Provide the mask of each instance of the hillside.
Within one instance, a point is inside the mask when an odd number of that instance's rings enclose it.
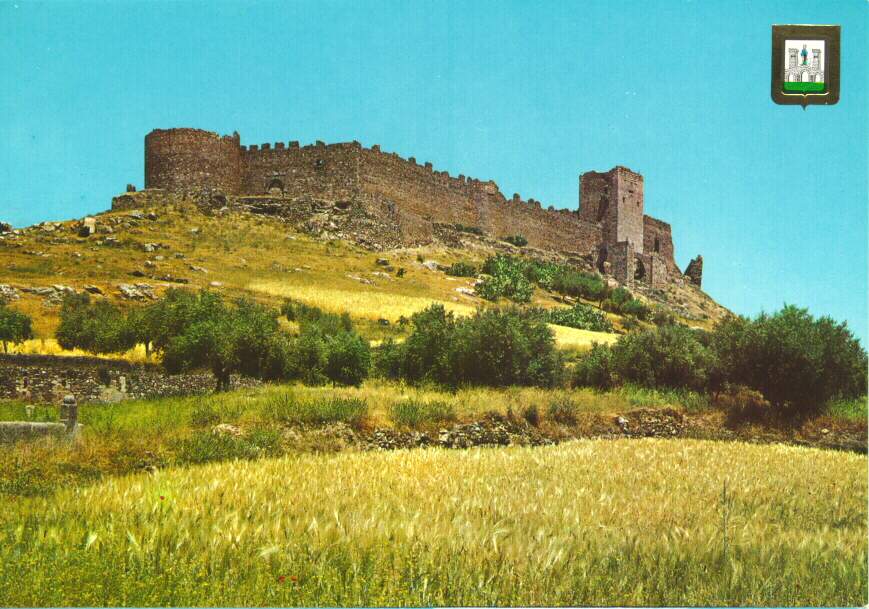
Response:
[[[334,312],[349,312],[366,336],[372,340],[401,335],[405,329],[397,322],[433,302],[443,303],[447,309],[461,315],[491,304],[473,294],[473,278],[448,277],[442,269],[453,262],[464,261],[478,265],[495,252],[519,253],[541,259],[582,264],[551,252],[515,246],[464,232],[438,244],[376,253],[346,240],[277,218],[258,214],[203,209],[189,202],[96,214],[93,234],[85,237],[80,220],[42,224],[0,234],[0,284],[14,299],[14,307],[33,315],[37,342],[23,346],[24,351],[56,351],[51,342],[63,293],[71,289],[101,295],[125,307],[151,300],[169,287],[207,288],[276,305],[288,296]],[[691,326],[707,327],[727,311],[688,283],[662,291],[636,286],[640,298],[668,307]],[[560,345],[569,348],[586,348],[592,341],[609,342],[615,337],[564,327],[554,328]],[[538,289],[531,304],[546,308],[565,306],[564,298]],[[621,328],[621,317],[609,314],[617,330]]]

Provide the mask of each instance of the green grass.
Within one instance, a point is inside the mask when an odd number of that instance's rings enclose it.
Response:
[[[869,409],[867,409],[867,396],[849,400],[840,400],[831,402],[827,407],[826,414],[834,417],[857,421],[866,421],[869,416]]]
[[[456,420],[455,406],[442,400],[426,401],[411,399],[394,402],[390,410],[390,414],[393,421],[398,427],[420,428],[429,424],[438,424]]]
[[[826,88],[825,83],[821,82],[785,82],[783,85],[783,91],[793,93],[793,92],[810,93],[823,92]]]
[[[693,441],[576,441],[555,447],[482,449],[465,451],[427,450],[299,456],[208,465],[112,479],[91,488],[66,490],[48,499],[0,501],[0,596],[7,605],[53,606],[426,605],[859,605],[867,596],[866,456],[802,448]]]

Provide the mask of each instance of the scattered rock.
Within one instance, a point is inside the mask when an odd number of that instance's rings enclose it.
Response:
[[[209,283],[210,287],[218,288],[223,286],[224,285],[222,282],[218,281],[212,281]]]
[[[189,265],[189,269],[195,272],[199,272],[205,274],[209,272],[208,270],[202,267],[194,265]]]
[[[220,436],[224,436],[239,437],[243,435],[241,428],[227,423],[222,423],[213,427],[211,431],[213,435]]]
[[[98,287],[93,285],[85,285],[83,288],[85,291],[91,294],[99,295],[103,295],[103,291]]]
[[[431,271],[435,271],[439,270],[440,265],[435,261],[433,260],[427,260],[423,262],[422,261],[421,265]]]
[[[389,260],[385,258],[379,258],[376,260],[376,264],[380,266],[389,266]]]
[[[14,300],[18,300],[20,297],[19,293],[17,289],[7,284],[0,284],[0,302],[8,302]]]
[[[156,296],[151,285],[142,283],[137,284],[119,284],[118,287],[120,295],[124,298],[130,300],[155,300]]]
[[[347,274],[346,276],[351,279],[357,281],[366,285],[374,285],[374,282],[371,280],[366,278],[351,274]]]
[[[471,288],[465,287],[459,287],[454,290],[457,292],[467,296],[475,297],[476,295],[475,291]]]
[[[189,232],[194,235],[198,235],[200,232],[200,228],[198,227],[194,227],[190,229]]]

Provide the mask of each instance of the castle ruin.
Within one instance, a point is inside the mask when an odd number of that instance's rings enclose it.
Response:
[[[523,200],[518,193],[506,198],[495,183],[435,170],[432,165],[382,151],[377,144],[367,149],[358,142],[301,146],[296,142],[244,146],[237,132],[229,137],[198,129],[182,128],[152,131],[145,137],[145,191],[136,195],[193,194],[222,206],[232,203],[259,213],[270,213],[309,223],[328,212],[345,218],[348,234],[368,234],[365,227],[380,226],[382,241],[396,246],[430,242],[444,226],[470,227],[492,237],[522,234],[531,247],[579,255],[623,284],[631,285],[636,281],[660,288],[675,280],[700,285],[699,273],[685,278],[676,265],[670,225],[644,213],[643,176],[619,165],[606,172],[586,172],[579,177],[579,205],[577,211],[547,208],[534,199]],[[131,207],[139,202],[129,195],[115,198],[113,208]]]

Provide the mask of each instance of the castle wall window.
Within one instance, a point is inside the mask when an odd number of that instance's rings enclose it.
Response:
[[[277,179],[273,179],[269,184],[267,190],[269,194],[282,194],[284,187],[281,181]]]
[[[658,237],[657,236],[654,240],[654,251],[657,253],[661,252],[660,251],[660,241]]]

